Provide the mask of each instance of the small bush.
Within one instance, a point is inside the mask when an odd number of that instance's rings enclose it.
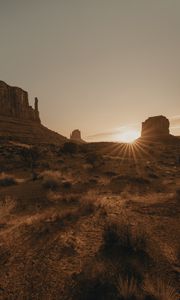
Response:
[[[69,181],[65,181],[62,183],[62,187],[66,189],[70,189],[72,187],[72,183]]]
[[[65,143],[64,144],[62,150],[63,153],[66,154],[76,154],[78,151],[78,144],[71,142],[67,142]]]
[[[57,193],[53,191],[50,191],[48,195],[48,199],[52,202],[57,203],[71,204],[77,204],[79,201],[80,196],[75,194],[63,193],[64,194],[60,193]]]
[[[3,173],[0,175],[0,186],[3,186],[4,187],[13,185],[17,184],[17,181],[14,177],[14,176]]]
[[[73,293],[74,294],[72,298],[74,300],[102,300],[117,299],[116,294],[116,289],[113,283],[107,279],[103,278],[103,274],[99,274],[95,276],[91,276],[86,274],[81,273],[76,276],[76,282],[75,289]]]
[[[143,288],[147,295],[147,296],[152,297],[148,299],[157,300],[178,300],[179,298],[179,296],[175,289],[173,288],[169,282],[165,283],[162,279],[155,279],[157,280],[151,279],[146,279],[144,283],[144,284]]]
[[[99,167],[103,164],[103,160],[101,155],[95,152],[90,152],[86,154],[86,163],[90,164],[93,168]]]
[[[2,218],[9,214],[15,207],[16,204],[14,199],[11,197],[5,197],[5,199],[1,200],[0,203],[0,218],[2,221]]]
[[[96,192],[92,191],[89,191],[85,196],[81,198],[80,209],[82,213],[86,215],[90,214],[94,212],[98,209],[102,207],[102,206],[99,200],[98,201],[98,196]]]
[[[177,189],[176,192],[176,201],[179,202],[180,202],[180,189]]]
[[[139,295],[138,286],[136,280],[133,278],[126,278],[124,279],[120,277],[117,282],[117,288],[120,298],[120,299],[125,300],[132,300],[134,299],[139,300]]]
[[[40,177],[42,177],[43,181],[43,186],[48,189],[53,189],[51,190],[57,189],[60,185],[61,173],[57,171],[43,171],[45,172],[41,173]]]
[[[147,249],[147,239],[146,234],[141,228],[137,228],[133,230],[130,224],[124,221],[120,222],[122,223],[116,223],[112,222],[107,224],[105,228],[104,235],[104,244],[103,246],[105,251],[109,251],[111,252],[114,250],[118,251],[121,250],[125,252],[126,254],[136,252],[145,252]]]
[[[30,168],[31,171],[33,171],[36,166],[37,162],[38,158],[39,160],[40,154],[39,149],[37,147],[33,146],[28,148],[23,147],[21,151],[21,155],[22,159],[27,167]]]

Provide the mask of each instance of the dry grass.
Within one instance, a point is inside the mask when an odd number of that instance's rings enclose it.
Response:
[[[46,171],[42,172],[40,176],[43,180],[43,185],[45,188],[53,190],[58,188],[60,186],[61,180],[61,173],[58,171],[54,171],[48,170],[50,171]]]
[[[170,282],[165,282],[161,279],[152,279],[146,278],[148,279],[145,279],[143,288],[147,295],[151,297],[155,300],[178,300],[180,295],[178,295],[178,294],[174,288],[174,287],[171,286]]]
[[[177,202],[180,202],[180,188],[176,190],[176,196],[175,194],[176,197],[175,198]]]
[[[172,176],[172,172],[177,173],[176,178],[168,186],[168,190],[157,193],[153,185],[156,180],[148,177],[144,167],[147,163],[139,158],[135,166],[119,157],[107,160],[103,157],[104,165],[97,165],[92,162],[95,167],[90,170],[85,165],[86,157],[78,152],[78,156],[64,155],[61,151],[61,157],[57,156],[59,146],[55,149],[46,146],[48,154],[44,153],[35,170],[39,175],[39,170],[43,168],[49,170],[42,173],[36,182],[30,181],[7,188],[1,188],[0,203],[0,225],[1,241],[0,254],[1,276],[0,299],[41,299],[106,300],[136,300],[175,300],[179,299],[175,290],[170,284],[156,278],[163,275],[166,280],[171,279],[175,288],[178,290],[178,239],[179,235],[178,218],[178,203],[179,199],[178,180],[179,169],[157,165],[157,172],[153,161],[154,173],[158,175],[158,183]],[[30,172],[21,170],[18,159],[15,166],[11,165],[13,175],[28,178]],[[2,158],[2,169],[10,170],[8,161],[12,156],[9,151],[8,160],[4,163]],[[15,198],[3,200],[8,194]],[[57,163],[58,158],[63,159],[64,163]],[[147,228],[148,234],[143,230],[143,226]],[[139,178],[135,180],[133,176],[143,176]],[[148,178],[149,183],[141,179]],[[107,215],[100,215],[105,210]],[[147,275],[153,279],[145,279]],[[139,172],[135,173],[136,165]],[[113,194],[117,188],[118,193]],[[55,168],[62,171],[54,171]],[[121,177],[122,173],[127,177]],[[176,254],[171,258],[172,253]],[[170,172],[166,174],[166,170]]]
[[[5,174],[6,173],[1,173],[0,178],[0,186],[4,186],[3,187],[14,185],[17,184],[17,180],[16,179],[13,175]]]
[[[124,278],[119,277],[117,283],[117,287],[118,293],[120,297],[120,299],[126,300],[129,299],[139,299],[139,295],[138,286],[136,280],[133,278],[128,278],[122,279]]]
[[[137,228],[132,228],[131,224],[126,221],[122,221],[118,223],[111,221],[109,221],[105,227],[104,236],[104,244],[103,246],[105,251],[108,251],[113,249],[120,250],[120,249],[126,251],[126,253],[141,252],[146,252],[147,248],[147,233],[139,226],[135,227]]]
[[[47,196],[49,201],[50,201],[57,204],[60,203],[69,204],[73,204],[78,203],[81,198],[81,195],[77,195],[72,193],[61,193],[53,191],[49,191],[48,195]]]
[[[7,195],[4,199],[0,200],[0,219],[2,222],[2,219],[6,217],[8,215],[9,215],[12,210],[15,206],[15,202],[13,198],[8,196]]]
[[[104,208],[103,204],[99,198],[99,196],[97,192],[93,190],[89,190],[91,191],[88,191],[86,195],[85,195],[81,198],[80,207],[81,212],[86,215],[87,213],[87,215],[92,213],[99,209],[105,210],[105,206]]]

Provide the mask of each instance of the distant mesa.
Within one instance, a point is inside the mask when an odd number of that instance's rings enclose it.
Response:
[[[162,116],[158,116],[150,117],[142,123],[141,137],[144,138],[161,138],[161,137],[165,138],[170,136],[169,128],[170,124],[169,120],[164,116],[160,115]]]
[[[61,135],[50,130],[41,124],[39,113],[38,104],[38,100],[39,99],[35,98],[34,103],[34,108],[29,105],[28,93],[21,88],[8,85],[4,81],[0,81],[0,139],[9,140],[16,140],[25,143],[33,144],[36,143],[47,143],[58,144],[66,141],[68,139]]]
[[[76,130],[73,130],[70,136],[70,139],[75,140],[81,140],[81,133],[79,129],[74,129]]]
[[[75,131],[74,129],[70,135],[70,140],[77,142],[85,142],[81,137],[81,133],[79,129],[75,129]]]

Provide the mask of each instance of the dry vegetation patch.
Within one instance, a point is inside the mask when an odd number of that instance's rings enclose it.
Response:
[[[162,188],[161,181],[164,175],[168,180],[172,173],[170,168],[166,163],[156,166],[155,161],[151,160],[151,168],[146,168],[147,160],[139,159],[136,163],[129,159],[117,155],[106,157],[93,150],[96,146],[87,146],[89,150],[82,152],[81,147],[67,143],[63,148],[51,146],[42,147],[43,158],[39,157],[33,167],[38,175],[36,181],[29,180],[20,185],[10,186],[12,182],[1,186],[2,195],[0,202],[0,232],[1,236],[0,249],[0,299],[18,299],[84,300],[177,300],[179,268],[178,260],[179,256],[177,222],[179,210],[179,188],[176,184],[177,180],[178,169],[173,169],[173,178],[174,184]],[[24,157],[28,162],[23,164],[26,168],[31,160],[28,154]]]
[[[146,278],[144,282],[143,288],[148,297],[148,299],[153,300],[178,300],[180,295],[177,292],[170,282],[166,282],[160,278]]]
[[[12,175],[10,175],[5,173],[1,173],[0,176],[0,186],[5,187],[17,184],[17,182],[16,178]]]
[[[62,176],[60,172],[58,171],[54,171],[48,170],[50,171],[45,171],[40,174],[40,178],[42,178],[43,182],[43,186],[48,189],[52,189],[52,190],[56,189],[60,186],[61,182],[61,178]]]

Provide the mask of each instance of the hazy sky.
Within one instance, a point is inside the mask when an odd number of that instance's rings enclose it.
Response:
[[[172,119],[172,133],[180,135],[180,0],[0,0],[0,79],[5,81],[9,84],[19,86],[28,91],[31,104],[35,96],[39,97],[41,119],[43,124],[67,137],[73,129],[79,128],[84,138],[88,140],[109,140],[114,138],[118,132],[123,132],[128,128],[140,128],[141,122],[150,116],[162,114]]]

